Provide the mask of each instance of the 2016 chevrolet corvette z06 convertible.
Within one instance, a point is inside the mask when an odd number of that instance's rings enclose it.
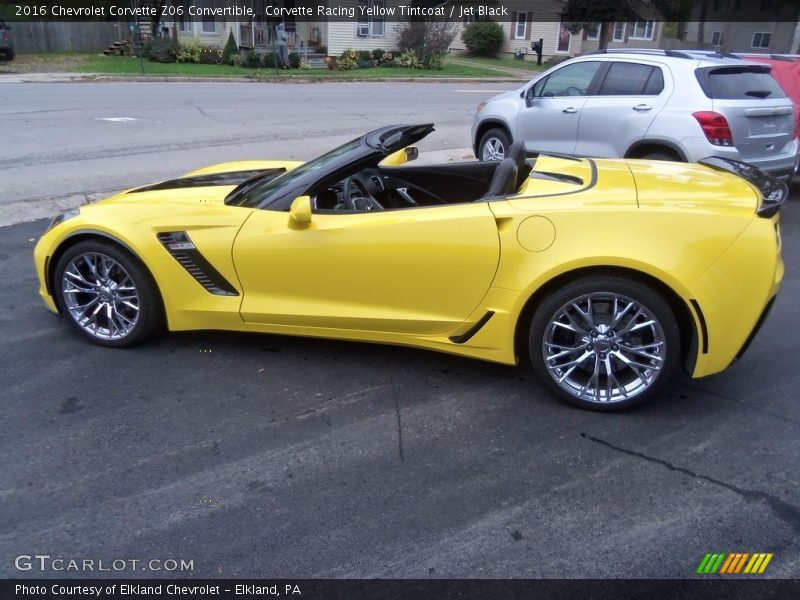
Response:
[[[783,275],[778,211],[787,194],[785,185],[740,162],[718,159],[692,165],[640,160],[601,160],[551,155],[526,156],[522,146],[512,147],[503,162],[472,162],[437,165],[400,164],[415,156],[413,144],[434,130],[427,124],[383,127],[308,162],[260,161],[219,164],[171,180],[136,188],[58,216],[35,247],[41,297],[52,311],[62,314],[84,337],[107,347],[136,343],[163,326],[171,330],[218,329],[358,340],[415,346],[508,364],[530,359],[538,376],[559,396],[581,407],[608,410],[629,406],[653,395],[681,365],[695,378],[722,371],[741,355],[772,303]]]

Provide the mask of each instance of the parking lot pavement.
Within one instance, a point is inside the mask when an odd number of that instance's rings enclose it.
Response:
[[[272,336],[213,333],[170,334],[128,351],[103,349],[85,343],[39,303],[31,258],[32,242],[46,224],[42,221],[0,228],[0,262],[6,285],[0,301],[0,363],[2,371],[0,449],[5,465],[0,473],[0,573],[3,577],[80,576],[86,573],[16,571],[14,556],[39,553],[67,559],[180,559],[193,561],[192,577],[689,577],[706,552],[774,552],[766,576],[797,577],[800,560],[798,349],[800,278],[800,199],[796,191],[782,213],[787,278],[770,318],[744,358],[726,373],[700,381],[680,380],[653,402],[622,414],[598,414],[573,409],[551,399],[526,367],[512,368],[406,348]],[[188,574],[128,570],[111,575],[139,577]]]

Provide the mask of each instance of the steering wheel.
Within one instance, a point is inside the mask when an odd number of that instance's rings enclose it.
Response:
[[[368,191],[362,182],[353,176],[345,179],[343,183],[343,199],[346,210],[361,211],[383,210],[384,208]]]
[[[580,96],[584,95],[584,91],[579,88],[575,86],[571,85],[564,90],[566,91],[568,96]]]

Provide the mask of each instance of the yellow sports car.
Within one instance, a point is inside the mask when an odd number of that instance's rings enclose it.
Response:
[[[413,144],[434,130],[431,124],[382,127],[308,162],[259,161],[218,164],[171,180],[129,190],[56,217],[34,250],[41,295],[49,309],[63,315],[85,337],[103,346],[124,346],[140,341],[163,326],[170,330],[218,329],[333,338],[415,346],[508,364],[530,359],[538,376],[559,396],[581,407],[604,410],[624,408],[653,395],[680,365],[696,378],[722,371],[741,355],[772,304],[784,273],[777,211],[788,193],[785,185],[742,163],[720,159],[688,164],[634,160],[604,160],[526,153],[521,145],[512,146],[503,162],[471,162],[434,165],[402,165],[417,154]]]

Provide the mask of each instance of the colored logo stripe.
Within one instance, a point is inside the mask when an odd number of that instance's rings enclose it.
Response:
[[[753,555],[750,561],[744,571],[746,573],[763,573],[773,556],[773,553],[758,553]]]
[[[762,574],[773,557],[773,553],[756,553],[752,554],[748,553],[707,553],[702,560],[695,572],[702,574],[737,574],[743,572],[749,574]]]

